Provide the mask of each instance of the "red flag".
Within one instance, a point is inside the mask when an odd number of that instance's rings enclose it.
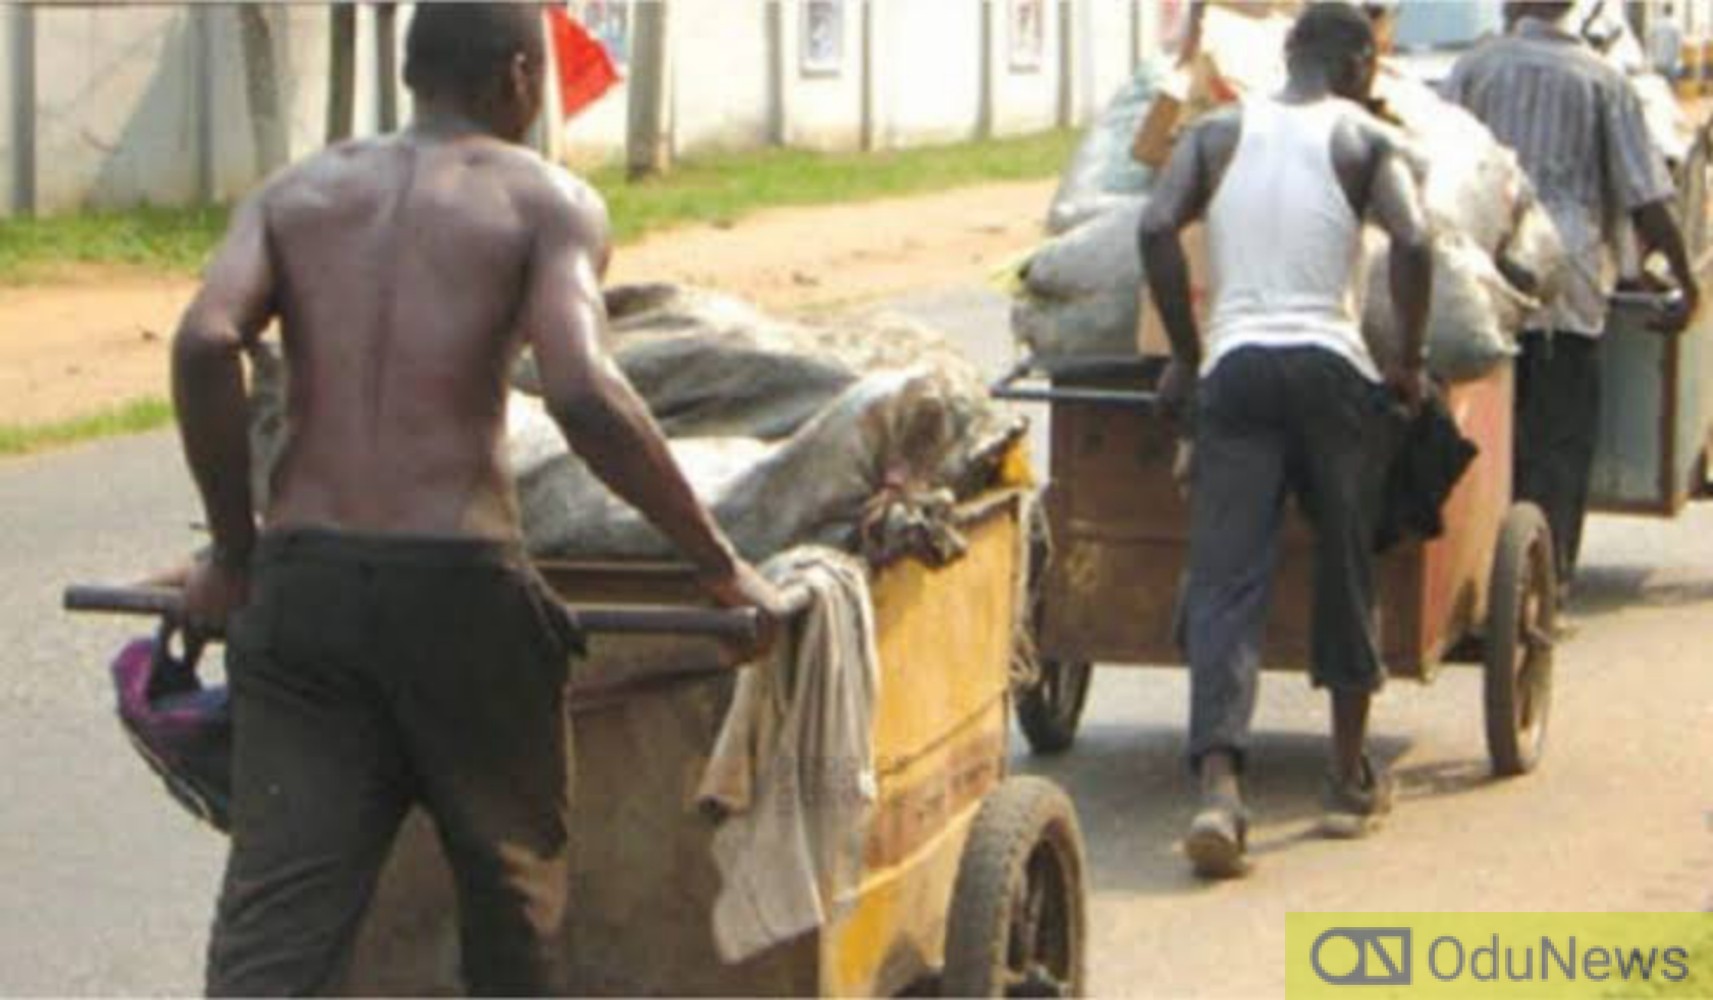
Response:
[[[561,108],[564,118],[568,120],[599,98],[619,80],[619,76],[604,46],[592,38],[581,25],[573,21],[561,3],[547,7],[548,26],[558,68]]]

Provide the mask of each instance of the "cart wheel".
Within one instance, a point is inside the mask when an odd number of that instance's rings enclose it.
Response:
[[[1091,681],[1092,665],[1085,662],[1062,662],[1048,660],[1041,663],[1039,683],[1019,693],[1017,704],[1018,720],[1033,751],[1039,754],[1056,754],[1068,750],[1074,743]]]
[[[948,922],[943,993],[952,997],[1064,997],[1081,995],[1084,986],[1085,896],[1083,845],[1075,811],[1068,798],[1053,782],[1037,777],[1009,778],[983,802],[961,856]]]
[[[1556,613],[1556,577],[1550,532],[1542,512],[1531,503],[1514,504],[1503,523],[1492,572],[1484,667],[1484,700],[1487,743],[1495,775],[1512,776],[1529,772],[1537,765],[1543,751],[1550,708],[1553,661],[1553,636]]]

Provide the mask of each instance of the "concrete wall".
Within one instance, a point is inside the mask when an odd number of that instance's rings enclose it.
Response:
[[[821,150],[858,149],[863,142],[863,31],[864,5],[858,2],[845,2],[844,7],[842,58],[836,72],[804,66],[804,6],[797,4],[780,5],[781,50],[779,58],[783,97],[780,110],[783,120],[783,139],[786,145]]]
[[[15,152],[13,146],[14,115],[18,113],[13,94],[13,38],[14,22],[17,12],[12,6],[0,7],[0,216],[16,209],[13,203]]]
[[[843,58],[834,71],[817,71],[802,62],[803,9],[797,0],[675,0],[671,10],[671,127],[679,154],[779,143],[818,149],[857,149],[864,141],[864,94],[868,92],[873,144],[883,148],[966,140],[982,128],[984,64],[991,89],[991,129],[999,136],[1053,127],[1060,115],[1061,21],[1055,0],[1046,3],[1038,66],[1013,65],[1011,0],[868,0],[844,0]],[[38,209],[45,212],[151,203],[186,203],[199,196],[202,162],[212,164],[212,195],[223,200],[239,196],[266,172],[257,129],[270,135],[287,160],[303,157],[324,145],[330,13],[323,3],[266,4],[277,72],[280,120],[255,124],[245,83],[240,14],[236,5],[37,6]],[[1155,0],[1140,0],[1139,16],[1129,0],[1076,0],[1072,12],[1071,108],[1079,122],[1095,113],[1131,71],[1133,29],[1141,24],[1143,53],[1152,51]],[[580,164],[622,156],[629,89],[623,84],[541,144]],[[366,134],[378,128],[379,99],[372,7],[359,8],[356,132]],[[15,110],[9,72],[0,72],[0,152],[0,211],[11,207],[10,116]],[[0,49],[10,60],[9,34],[16,10],[0,9]],[[871,78],[864,79],[864,16],[872,18]],[[412,7],[407,3],[398,12],[399,66]],[[206,19],[210,62],[201,65],[197,18]],[[990,49],[982,58],[983,3],[991,2]],[[409,94],[400,87],[400,120],[409,120]],[[200,141],[205,134],[211,144],[205,162]]]
[[[881,145],[896,147],[967,139],[973,134],[979,115],[980,34],[979,0],[937,0],[913,3],[906,1],[883,4],[877,12],[876,67],[880,96],[877,128]]]
[[[765,5],[755,0],[690,0],[672,5],[670,31],[673,74],[673,113],[676,148],[680,151],[750,148],[766,144],[770,140],[771,86],[773,47],[770,43]]]

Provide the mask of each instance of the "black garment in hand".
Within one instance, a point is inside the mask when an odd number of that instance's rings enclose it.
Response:
[[[1465,438],[1442,399],[1436,394],[1427,397],[1417,415],[1402,428],[1388,468],[1376,529],[1375,550],[1382,553],[1408,538],[1423,540],[1435,539],[1444,532],[1441,508],[1478,453],[1477,445]]]

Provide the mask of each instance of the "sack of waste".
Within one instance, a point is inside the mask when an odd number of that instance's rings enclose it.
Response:
[[[1427,214],[1436,231],[1460,233],[1489,254],[1496,254],[1516,225],[1531,187],[1513,152],[1496,140],[1484,124],[1463,108],[1443,99],[1426,85],[1401,73],[1385,72],[1376,81],[1374,94],[1381,108],[1380,118],[1395,126],[1397,141],[1416,169]]]
[[[1538,302],[1519,292],[1504,279],[1490,256],[1468,238],[1456,233],[1442,233],[1434,238],[1434,277],[1425,347],[1428,372],[1443,381],[1454,382],[1477,379],[1517,353],[1515,332]],[[1402,352],[1402,336],[1396,325],[1390,289],[1387,240],[1381,236],[1368,241],[1366,294],[1363,306],[1363,333],[1376,362],[1383,368],[1396,360]]]
[[[1014,335],[1028,351],[1040,357],[1085,357],[1135,354],[1137,347],[1138,290],[1144,278],[1137,240],[1138,228],[1147,199],[1131,196],[1102,215],[1043,244],[1019,266],[1020,290],[1012,305],[1011,320]]]
[[[895,516],[888,504],[937,504],[940,494],[962,498],[988,486],[1015,425],[942,371],[924,366],[864,375],[790,438],[771,442],[750,438],[675,439],[670,446],[697,493],[747,559],[761,560],[796,544],[814,543],[850,551],[863,549],[864,529],[877,519]],[[513,398],[508,434],[521,503],[527,549],[538,556],[614,559],[668,559],[674,554],[669,542],[633,510],[606,492],[582,463],[565,450],[558,430],[534,399]]]
[[[611,355],[659,420],[688,479],[746,556],[758,560],[804,541],[873,551],[890,546],[946,541],[908,512],[945,510],[944,498],[964,499],[992,485],[1006,449],[1022,431],[1021,422],[992,403],[980,372],[939,332],[903,317],[880,312],[814,324],[780,321],[733,297],[672,285],[617,287],[607,293]],[[507,452],[521,504],[526,547],[536,556],[655,559],[673,555],[664,538],[599,483],[570,449],[539,398],[539,379],[527,355],[515,369],[507,414]],[[269,348],[252,365],[251,428],[260,498],[284,437],[284,366]],[[865,535],[864,528],[889,522],[909,529]]]
[[[1515,159],[1479,121],[1415,81],[1388,73],[1376,87],[1383,110],[1421,183],[1424,201],[1436,234],[1436,285],[1427,335],[1430,369],[1444,379],[1476,378],[1514,352],[1514,336],[1535,301],[1550,296],[1561,279],[1566,256],[1556,230]],[[1059,358],[1165,351],[1162,337],[1138,331],[1139,310],[1151,310],[1136,238],[1146,194],[1130,198],[1077,228],[1044,243],[1021,264],[1012,315],[1013,332],[1022,347],[1039,358]],[[1386,238],[1370,229],[1365,252],[1366,277],[1358,284],[1366,335],[1379,355],[1390,356],[1398,350],[1387,284]],[[1193,286],[1204,289],[1208,278],[1206,262],[1188,240]],[[1510,285],[1505,275],[1528,279],[1526,293]]]
[[[1133,140],[1149,112],[1159,86],[1163,67],[1153,62],[1143,62],[1132,79],[1125,83],[1087,130],[1063,172],[1048,212],[1047,229],[1052,234],[1063,234],[1148,190],[1154,172],[1132,157]]]

